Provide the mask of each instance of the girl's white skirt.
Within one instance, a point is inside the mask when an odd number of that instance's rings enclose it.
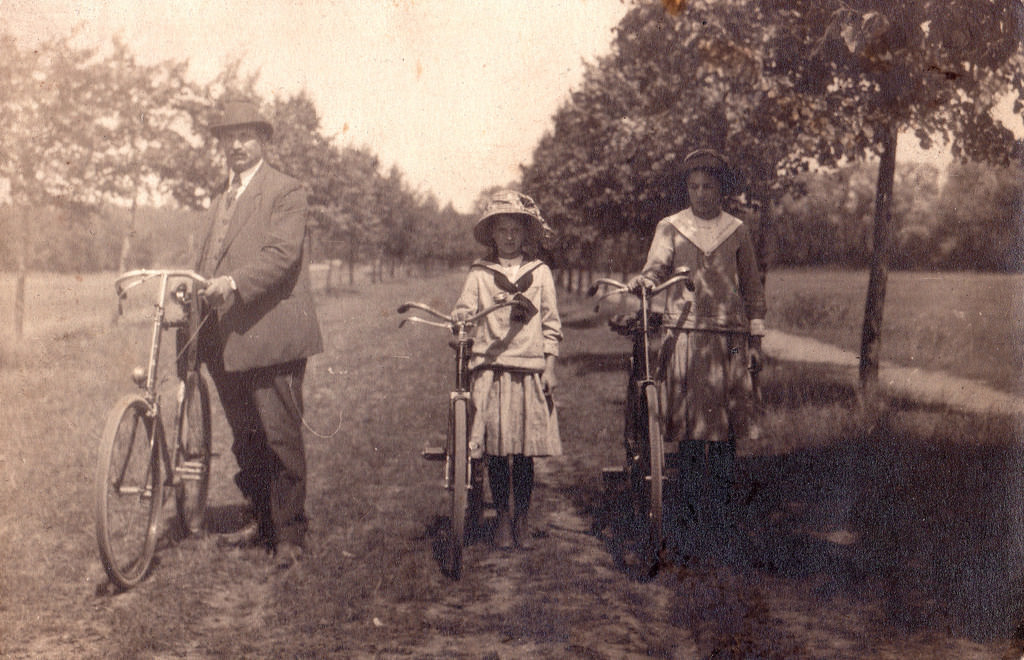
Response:
[[[530,456],[556,456],[562,454],[556,411],[552,398],[545,395],[539,372],[532,372],[482,368],[474,371],[471,393],[475,411],[471,429],[471,446],[481,447],[485,454],[499,456],[518,454]]]

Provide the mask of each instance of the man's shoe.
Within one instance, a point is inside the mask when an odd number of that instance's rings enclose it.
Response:
[[[266,546],[266,541],[260,533],[259,526],[256,521],[252,521],[238,531],[222,534],[217,537],[217,546],[224,548],[244,548]]]
[[[274,554],[274,565],[276,569],[283,570],[289,569],[300,561],[304,551],[303,547],[297,544],[289,542],[282,542],[277,545]]]

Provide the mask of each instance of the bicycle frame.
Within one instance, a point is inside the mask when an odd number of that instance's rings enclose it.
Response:
[[[625,413],[625,436],[627,459],[626,469],[621,471],[604,470],[605,479],[616,473],[628,477],[635,495],[633,504],[640,507],[647,520],[648,528],[645,551],[649,563],[648,576],[657,565],[656,557],[663,541],[663,490],[665,475],[665,448],[662,433],[662,416],[660,408],[659,384],[653,375],[651,364],[651,338],[652,330],[650,302],[653,297],[680,283],[693,291],[693,285],[689,278],[689,270],[680,270],[663,283],[650,289],[641,286],[636,293],[642,306],[633,321],[615,329],[632,337],[633,344]],[[602,285],[610,290],[601,297],[630,292],[627,285],[611,279],[599,279],[588,291],[593,296]]]
[[[461,575],[461,549],[465,539],[467,515],[470,507],[469,495],[471,490],[477,489],[477,495],[472,506],[479,507],[479,484],[474,484],[473,473],[473,454],[479,452],[480,447],[473,445],[469,426],[471,402],[469,364],[471,347],[473,342],[470,332],[478,320],[502,308],[516,304],[514,300],[510,299],[487,308],[464,319],[455,319],[421,303],[409,302],[398,307],[398,313],[403,314],[412,310],[420,310],[437,319],[433,321],[414,316],[402,320],[400,327],[408,321],[447,329],[456,338],[452,345],[455,352],[454,387],[449,396],[448,419],[448,432],[444,449],[430,448],[423,451],[423,457],[430,459],[444,458],[444,489],[451,492],[451,537],[447,548],[449,553],[446,572],[457,580]]]
[[[166,488],[174,488],[178,518],[186,534],[200,529],[208,491],[211,451],[208,391],[197,370],[195,339],[202,324],[199,319],[198,290],[207,283],[202,276],[188,270],[136,270],[122,274],[115,283],[119,307],[128,290],[154,278],[159,279],[146,367],[133,368],[132,379],[143,392],[124,396],[109,413],[101,441],[96,477],[96,523],[100,555],[109,577],[119,588],[129,588],[142,580],[150,567],[156,544],[160,512]],[[179,343],[183,332],[192,333],[179,349],[176,361],[179,378],[174,433],[173,457],[162,424],[158,375],[163,331],[178,328]],[[182,319],[167,320],[167,302],[171,279],[186,279],[194,283],[191,292],[185,283],[180,283],[172,293],[185,312]],[[149,511],[137,517],[132,511],[122,512],[135,506]],[[184,364],[180,359],[187,351],[188,357]],[[135,434],[141,423],[143,433]]]
[[[151,270],[141,269],[124,273],[114,282],[119,301],[126,296],[127,291],[151,279],[159,278],[158,291],[153,315],[150,346],[147,364],[142,378],[137,367],[133,374],[133,379],[142,391],[142,395],[149,408],[149,417],[159,418],[162,413],[160,397],[157,391],[157,378],[161,346],[164,330],[189,327],[188,317],[191,303],[184,298],[184,290],[179,287],[175,292],[177,302],[185,309],[186,313],[182,320],[166,321],[167,303],[169,284],[172,279],[189,279],[202,288],[206,286],[206,279],[191,270]],[[165,485],[175,485],[180,479],[180,475],[173,468],[169,450],[166,441],[161,443],[160,451],[162,460],[167,469],[167,481]],[[178,398],[183,397],[185,384],[183,380],[178,387]],[[176,432],[175,442],[181,441]],[[195,337],[191,337],[189,341],[195,341]],[[151,445],[154,440],[150,438]]]

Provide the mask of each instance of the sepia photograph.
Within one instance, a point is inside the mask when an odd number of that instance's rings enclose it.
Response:
[[[0,658],[737,658],[1024,658],[1024,0],[341,0],[0,0]]]

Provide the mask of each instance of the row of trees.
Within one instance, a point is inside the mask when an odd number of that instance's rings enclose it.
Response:
[[[410,186],[397,166],[384,173],[378,157],[369,148],[341,147],[322,130],[316,106],[305,92],[262,100],[256,89],[257,74],[242,74],[238,63],[228,66],[213,80],[201,85],[188,78],[187,62],[140,63],[126,45],[116,39],[105,48],[79,47],[69,36],[22,49],[11,34],[0,34],[0,184],[0,220],[9,231],[1,266],[18,270],[15,326],[20,335],[27,268],[125,268],[140,261],[133,245],[140,208],[170,205],[180,210],[177,229],[187,238],[195,211],[204,207],[226,179],[222,154],[207,128],[216,112],[215,101],[226,96],[256,99],[277,128],[267,159],[308,184],[317,258],[372,261],[378,274],[406,260],[452,263],[468,259],[473,246],[453,230],[469,222],[451,207]],[[68,239],[87,234],[105,242],[86,256]],[[122,230],[111,233],[111,222],[124,218]],[[116,245],[117,261],[110,263],[111,241]],[[71,249],[53,254],[61,244]]]
[[[870,237],[870,274],[862,336],[861,378],[866,387],[876,382],[887,273],[896,235],[892,222],[897,138],[910,130],[925,148],[937,137],[951,144],[954,158],[1008,166],[1017,147],[1011,132],[992,118],[992,109],[1006,94],[1013,94],[1015,113],[1024,105],[1024,63],[1020,35],[1024,33],[1024,5],[1018,0],[693,0],[664,2],[637,2],[617,27],[612,52],[589,67],[583,85],[556,113],[553,130],[541,140],[523,174],[523,187],[537,198],[562,236],[557,254],[569,265],[589,263],[601,245],[618,237],[648,241],[658,218],[681,207],[678,180],[683,155],[697,146],[717,146],[732,156],[745,183],[738,201],[762,230],[786,219],[777,213],[784,196],[801,194],[801,173],[878,159]],[[959,228],[948,237],[960,242]]]
[[[932,164],[912,163],[896,171],[892,213],[895,231],[892,266],[903,269],[960,269],[1019,271],[1024,267],[1024,170],[1018,165],[1003,167],[977,163],[954,164],[943,174]],[[875,169],[872,163],[856,163],[832,170],[803,173],[795,178],[795,190],[783,194],[771,212],[780,219],[763,227],[762,255],[767,266],[836,266],[863,268],[870,263]],[[126,261],[122,246],[125,228],[131,224],[131,209],[111,205],[82,219],[60,208],[36,210],[32,218],[35,240],[25,255],[29,270],[85,272],[154,265],[186,263],[196,211],[143,205],[137,208],[131,252]],[[337,224],[323,224],[313,245],[315,261],[333,259],[342,249],[345,264],[372,261],[378,276],[393,275],[400,265],[434,263],[441,266],[464,265],[478,249],[468,245],[470,226],[477,214],[463,216],[426,195],[424,204],[397,210],[392,223],[375,222],[370,226],[379,233],[361,246],[357,237],[338,236]],[[594,241],[586,267],[627,274],[637,270],[647,249],[645,236],[631,232]],[[15,216],[10,207],[0,206],[0,235],[17,236],[24,218]],[[15,270],[21,245],[8,241],[0,243],[0,270]],[[590,282],[569,280],[572,268],[564,268],[560,274],[578,290]],[[365,246],[379,246],[376,262],[362,254]],[[569,255],[555,251],[547,257],[569,265]]]

